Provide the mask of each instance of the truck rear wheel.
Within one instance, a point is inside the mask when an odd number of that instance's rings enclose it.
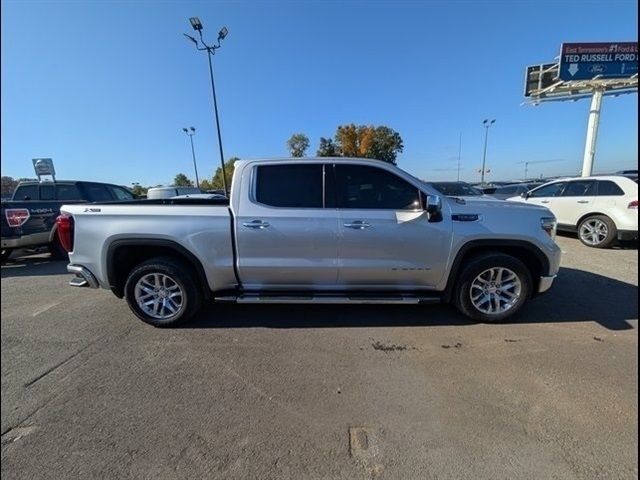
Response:
[[[199,310],[202,302],[202,294],[194,280],[195,276],[189,266],[180,260],[170,257],[156,257],[142,263],[133,269],[126,280],[125,289],[125,298],[130,308],[136,316],[145,322],[157,327],[173,327],[189,319]]]
[[[454,299],[455,306],[465,315],[475,320],[485,322],[500,322],[514,315],[523,305],[530,296],[532,291],[532,281],[530,272],[524,264],[518,259],[509,255],[497,253],[493,253],[472,258],[460,275],[456,288]]]

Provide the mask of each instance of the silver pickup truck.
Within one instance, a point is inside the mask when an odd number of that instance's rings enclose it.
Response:
[[[423,182],[390,164],[374,160],[342,158],[289,159],[237,161],[229,199],[170,199],[63,206],[57,225],[62,244],[69,252],[73,286],[111,289],[118,298],[125,298],[134,314],[154,326],[172,326],[193,316],[205,300],[244,303],[398,303],[404,304],[450,302],[464,314],[478,321],[500,321],[516,313],[529,298],[550,288],[559,268],[560,250],[554,241],[556,220],[547,208],[498,200],[443,197]]]

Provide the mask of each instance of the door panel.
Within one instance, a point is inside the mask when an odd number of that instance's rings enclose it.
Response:
[[[434,286],[441,280],[446,264],[451,238],[451,223],[447,216],[442,222],[430,223],[425,211],[359,210],[349,210],[345,209],[340,211],[339,267],[338,283],[349,288],[369,287],[390,288],[416,288]],[[366,222],[369,226],[365,228],[348,228],[356,222]]]
[[[549,209],[557,216],[555,203],[558,196],[562,191],[567,183],[565,182],[555,182],[555,183],[544,185],[531,191],[529,196],[526,200],[526,202],[543,206]]]
[[[335,287],[337,275],[337,248],[338,222],[336,210],[322,208],[324,199],[323,182],[323,165],[306,163],[298,165],[284,164],[264,165],[253,167],[250,178],[242,178],[242,191],[253,192],[242,196],[236,222],[239,275],[244,286],[249,289],[288,289],[330,288]]]
[[[446,261],[450,239],[450,220],[430,223],[426,213],[422,209],[419,189],[389,170],[373,166],[336,164],[334,168],[335,176],[335,194],[339,215],[338,282],[341,286],[354,289],[365,288],[395,289],[428,287],[440,282]]]
[[[561,196],[554,198],[554,206],[553,211],[557,218],[559,224],[570,225],[575,226],[580,218],[584,215],[592,212],[595,201],[595,181],[588,180],[569,181],[562,192]]]

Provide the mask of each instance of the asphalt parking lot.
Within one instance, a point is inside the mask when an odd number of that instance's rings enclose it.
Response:
[[[588,249],[568,235],[557,239],[564,252],[562,270],[551,292],[532,301],[515,320],[502,325],[472,324],[447,306],[343,306],[211,305],[183,329],[159,330],[140,322],[110,292],[70,288],[64,263],[50,261],[47,254],[14,258],[2,267],[2,478],[236,478],[391,479],[636,478],[638,462],[638,245],[609,250]]]

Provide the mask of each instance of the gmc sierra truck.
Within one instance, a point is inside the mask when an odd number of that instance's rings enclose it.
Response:
[[[119,299],[124,297],[136,317],[155,326],[172,326],[193,316],[205,300],[244,303],[397,303],[401,304],[450,302],[471,319],[491,322],[505,319],[518,311],[528,299],[549,289],[559,269],[560,250],[554,241],[556,220],[545,207],[486,199],[445,197],[428,185],[393,165],[375,160],[340,158],[311,158],[307,159],[250,160],[236,162],[230,199],[183,198],[63,206],[56,225],[62,244],[70,254],[69,272],[73,273],[72,286],[110,289]]]
[[[56,219],[60,213],[60,207],[65,203],[79,203],[112,200],[129,200],[134,199],[134,195],[124,187],[108,184],[94,182],[61,180],[54,182],[46,182],[30,181],[22,182],[16,187],[11,200],[2,202],[0,207],[1,259],[3,263],[10,256],[12,251],[19,248],[33,248],[47,245],[53,257],[63,259],[67,259],[67,252],[61,247],[56,230]]]

